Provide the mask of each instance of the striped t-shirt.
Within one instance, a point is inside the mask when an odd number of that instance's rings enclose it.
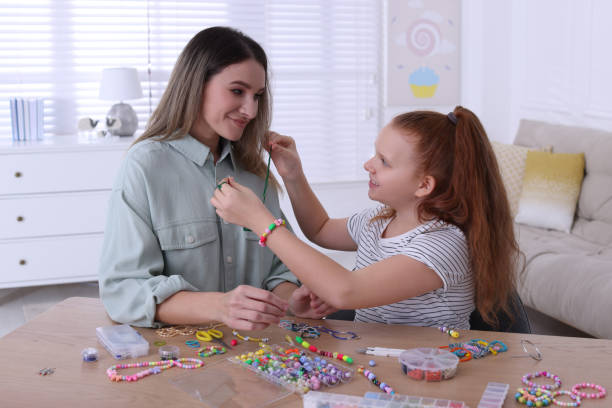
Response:
[[[474,284],[469,259],[469,254],[466,239],[462,231],[456,226],[437,219],[425,223],[401,235],[389,238],[382,238],[381,236],[391,219],[380,220],[370,223],[371,219],[383,208],[379,206],[365,210],[350,217],[347,224],[349,233],[358,246],[356,262],[356,269],[360,269],[395,255],[405,255],[423,263],[436,272],[443,282],[443,287],[419,296],[403,300],[392,304],[356,310],[355,321],[424,326],[445,326],[460,329],[469,329],[469,317],[474,308]],[[410,279],[410,272],[406,271],[406,279]]]

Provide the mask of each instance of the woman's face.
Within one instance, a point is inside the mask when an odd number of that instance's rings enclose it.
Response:
[[[191,131],[191,135],[210,147],[217,145],[219,136],[232,141],[238,141],[241,137],[246,126],[257,114],[259,101],[265,90],[266,73],[262,65],[252,58],[242,62],[230,65],[212,77],[205,85],[202,97],[202,108],[199,116]]]

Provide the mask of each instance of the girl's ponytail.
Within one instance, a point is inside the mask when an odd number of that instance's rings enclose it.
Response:
[[[493,150],[481,122],[470,110],[458,106],[447,115],[429,111],[415,111],[396,116],[390,123],[409,137],[414,137],[417,143],[419,166],[423,174],[433,176],[436,181],[434,190],[419,202],[417,209],[421,222],[434,217],[457,226],[464,232],[468,243],[475,285],[475,298],[476,306],[484,321],[495,326],[499,312],[504,312],[511,318],[511,299],[515,292],[515,275],[520,253],[516,242],[509,204]],[[394,209],[387,209],[374,219],[392,217]]]
[[[514,235],[514,228],[509,204],[495,155],[481,122],[472,112],[458,105],[451,114],[456,118],[454,162],[450,185],[456,196],[458,204],[456,218],[461,223],[468,242],[476,290],[475,297],[476,306],[485,322],[496,325],[499,312],[504,312],[511,318],[511,300],[515,290],[515,279],[519,250]]]

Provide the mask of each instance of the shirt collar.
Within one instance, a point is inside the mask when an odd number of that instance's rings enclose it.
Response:
[[[187,133],[184,137],[168,141],[169,144],[186,157],[199,166],[203,166],[210,157],[211,161],[214,157],[210,154],[210,148]],[[228,155],[230,158],[230,162],[234,167],[234,156],[231,142],[227,141],[226,139],[220,138],[220,142],[223,146],[218,162],[224,161]]]

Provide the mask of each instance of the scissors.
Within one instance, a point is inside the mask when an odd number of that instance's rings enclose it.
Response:
[[[210,329],[208,330],[201,330],[196,332],[196,338],[201,341],[208,342],[215,342],[222,345],[228,349],[232,349],[222,340],[223,336],[223,332],[219,330],[215,329]]]

